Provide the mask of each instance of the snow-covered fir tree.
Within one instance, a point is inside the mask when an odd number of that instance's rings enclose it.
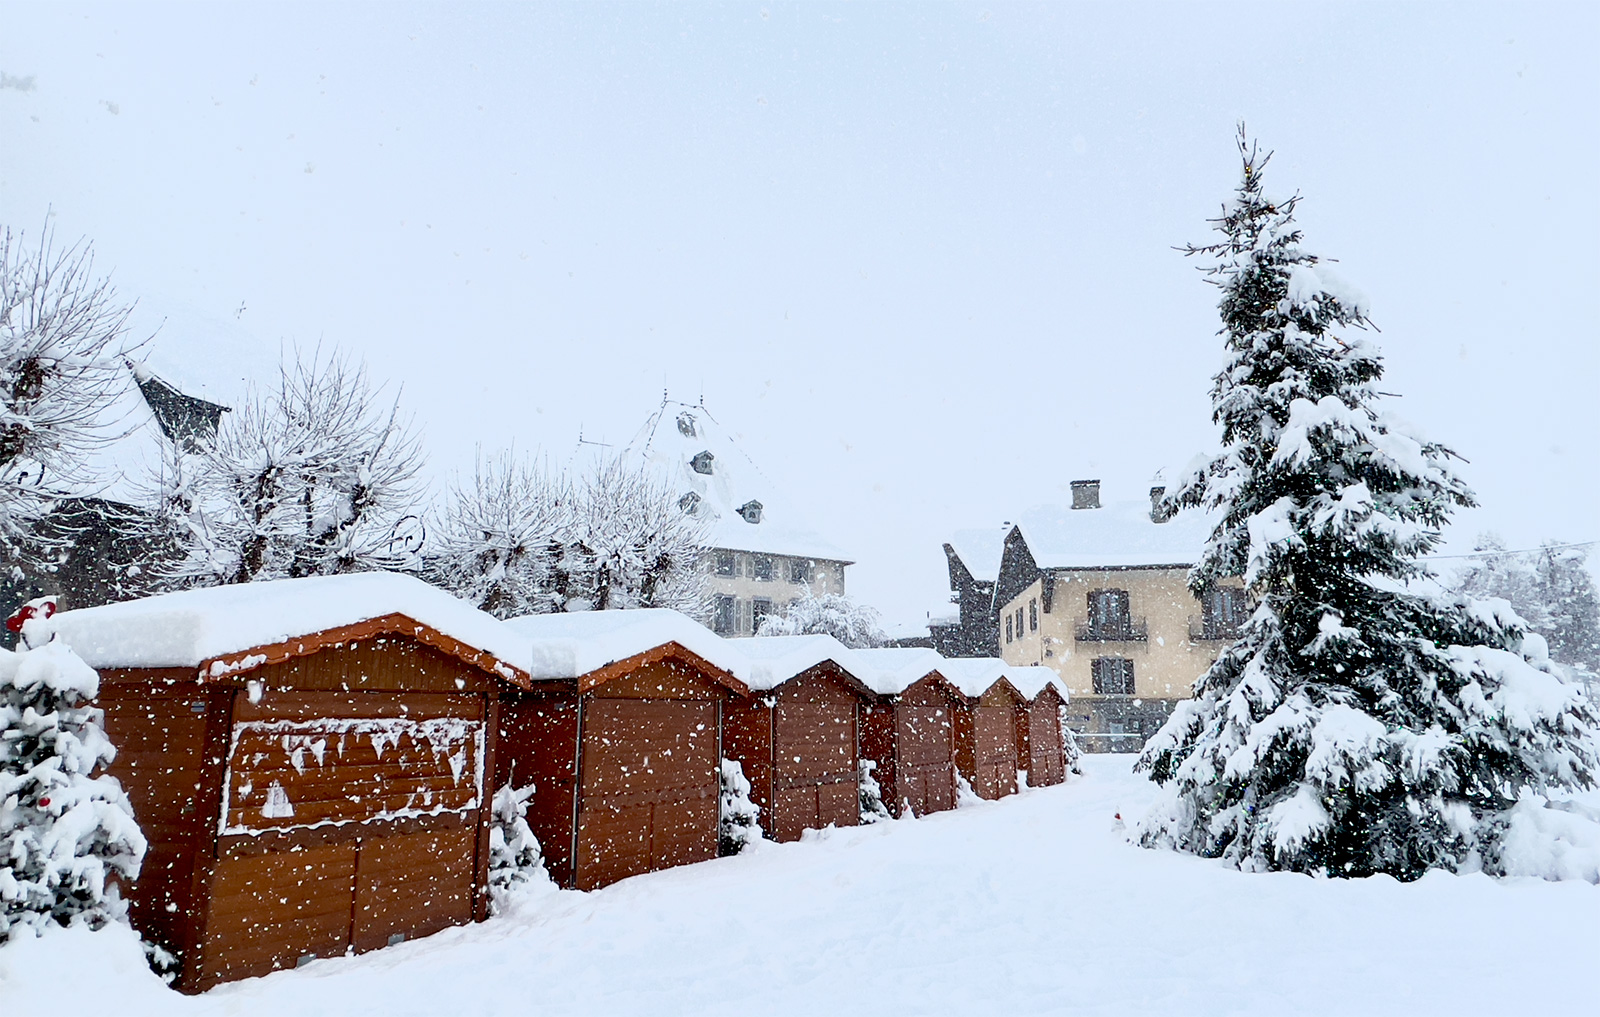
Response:
[[[325,358],[318,352],[305,359],[295,355],[282,367],[277,385],[268,391],[252,391],[218,426],[215,437],[195,447],[173,442],[156,487],[155,529],[176,551],[162,570],[170,586],[205,586],[380,569],[414,568],[420,535],[418,471],[422,462],[419,440],[399,414],[398,403],[381,404],[362,367],[336,355]]]
[[[859,815],[861,824],[870,824],[893,818],[882,797],[882,788],[874,773],[877,767],[876,761],[862,758],[858,763],[858,783]]]
[[[814,595],[808,587],[783,615],[767,615],[756,633],[761,636],[824,634],[832,636],[848,647],[867,648],[883,646],[888,640],[881,626],[881,618],[876,610],[841,594]]]
[[[53,635],[54,598],[32,601],[14,616],[22,638],[17,651],[0,649],[0,944],[22,927],[38,931],[50,925],[88,924],[92,929],[124,917],[126,909],[111,879],[136,877],[147,844],[117,779],[94,772],[111,762],[116,754],[102,727],[102,711],[87,704],[98,692],[98,674]]]
[[[668,487],[642,468],[619,459],[600,461],[580,475],[550,473],[508,454],[478,465],[471,483],[457,483],[438,512],[428,555],[428,573],[433,581],[500,618],[561,611],[666,607],[697,614],[705,598],[705,576],[698,566],[705,548],[705,524],[682,509]]]
[[[1141,843],[1221,857],[1247,869],[1283,869],[1351,876],[1382,872],[1408,880],[1433,867],[1455,869],[1493,861],[1501,817],[1526,793],[1593,784],[1600,762],[1595,710],[1546,658],[1543,641],[1501,603],[1477,603],[1440,593],[1419,557],[1435,546],[1452,508],[1474,504],[1469,488],[1449,469],[1450,450],[1415,436],[1383,410],[1376,389],[1383,367],[1376,348],[1347,330],[1366,325],[1366,307],[1303,243],[1294,219],[1297,197],[1275,200],[1262,189],[1265,162],[1240,130],[1243,181],[1216,223],[1221,242],[1189,251],[1214,257],[1209,276],[1220,288],[1226,360],[1211,392],[1224,450],[1194,467],[1170,497],[1169,508],[1205,508],[1219,520],[1189,581],[1199,595],[1226,577],[1241,577],[1255,608],[1236,643],[1225,650],[1142,753],[1139,763],[1166,791],[1136,832]]]
[[[760,810],[750,797],[752,788],[739,762],[723,758],[720,765],[719,822],[719,856],[735,855],[762,838],[763,830],[759,823]]]
[[[551,883],[543,862],[541,846],[526,820],[528,802],[536,792],[534,784],[516,789],[509,781],[494,794],[491,815],[489,881],[494,897],[493,904],[498,908],[504,907],[510,896],[528,887]]]
[[[1064,769],[1068,772],[1076,774],[1082,774],[1082,749],[1067,721],[1069,712],[1069,707],[1063,706],[1058,708],[1058,718],[1063,750]]]
[[[94,275],[92,249],[85,243],[59,249],[49,229],[32,245],[9,229],[0,230],[0,566],[14,575],[23,563],[46,567],[68,534],[42,533],[38,524],[55,500],[68,491],[92,488],[94,479],[88,472],[91,455],[117,436],[116,421],[104,418],[126,381],[122,357],[130,350],[125,340],[129,305],[121,302],[107,279]]]

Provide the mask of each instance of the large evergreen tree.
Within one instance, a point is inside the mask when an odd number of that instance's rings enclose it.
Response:
[[[1223,240],[1188,252],[1210,257],[1209,277],[1219,288],[1227,363],[1213,381],[1214,421],[1222,427],[1223,452],[1196,465],[1171,494],[1168,508],[1208,509],[1218,521],[1189,584],[1200,595],[1227,577],[1241,577],[1256,608],[1237,642],[1224,651],[1145,750],[1138,762],[1166,791],[1137,829],[1139,841],[1227,859],[1245,869],[1285,869],[1350,876],[1384,872],[1409,880],[1429,868],[1491,864],[1497,822],[1524,792],[1593,783],[1600,764],[1595,711],[1549,662],[1543,644],[1508,608],[1444,596],[1419,558],[1435,546],[1452,509],[1473,504],[1472,493],[1449,467],[1450,450],[1415,436],[1380,407],[1381,356],[1370,343],[1348,332],[1367,326],[1364,302],[1303,247],[1294,219],[1297,196],[1275,201],[1262,188],[1263,157],[1240,130],[1243,181],[1215,224]]]

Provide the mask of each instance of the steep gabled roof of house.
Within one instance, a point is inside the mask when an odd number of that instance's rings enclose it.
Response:
[[[816,532],[793,503],[782,498],[728,430],[719,423],[704,406],[665,400],[621,453],[643,463],[670,482],[685,509],[709,521],[711,545],[716,548],[797,556],[850,563],[845,552]]]
[[[1080,569],[1146,567],[1165,565],[1189,566],[1196,562],[1211,532],[1212,522],[1205,514],[1195,511],[1184,512],[1160,524],[1151,519],[1149,502],[1118,502],[1100,508],[1073,509],[1056,506],[1039,507],[1024,513],[1017,524],[1040,569]]]

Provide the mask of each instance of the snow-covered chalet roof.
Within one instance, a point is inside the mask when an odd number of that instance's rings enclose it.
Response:
[[[524,616],[499,623],[530,644],[530,675],[536,680],[572,679],[590,674],[618,662],[673,642],[748,685],[752,679],[752,665],[733,640],[726,640],[687,616],[671,609],[645,609],[590,611]]]
[[[949,661],[933,649],[918,647],[880,647],[854,650],[857,661],[872,674],[857,676],[881,695],[898,695],[911,685],[934,672],[944,675],[944,667]]]
[[[1003,526],[986,529],[967,529],[954,532],[949,542],[953,551],[975,580],[992,582],[997,578],[1002,562],[1005,538],[1011,527],[1009,523]]]
[[[823,634],[785,636],[760,636],[738,640],[738,649],[752,660],[752,678],[749,684],[753,690],[769,690],[826,661],[832,661],[874,693],[885,694],[900,690],[883,687],[879,668],[866,663],[858,651],[847,647],[832,636]]]
[[[1037,506],[1022,513],[1013,526],[1020,531],[1038,567],[1046,569],[1078,569],[1193,565],[1213,531],[1213,519],[1196,510],[1185,511],[1161,524],[1151,520],[1149,500],[1116,502],[1099,508],[1072,509],[1062,506]],[[1013,527],[1008,525],[997,529],[958,531],[951,539],[951,547],[976,580],[996,580],[1001,567],[1005,537]]]
[[[710,544],[716,548],[786,555],[849,563],[845,552],[816,532],[792,503],[778,496],[773,485],[704,406],[664,400],[624,450],[624,457],[636,458],[668,481],[681,504],[710,523]]]
[[[476,607],[414,577],[394,573],[374,572],[345,575],[291,579],[188,590],[62,613],[56,619],[56,631],[92,667],[198,667],[210,661],[217,677],[268,662],[268,656],[238,656],[391,615],[400,615],[493,658],[523,676],[531,656],[529,641]]]

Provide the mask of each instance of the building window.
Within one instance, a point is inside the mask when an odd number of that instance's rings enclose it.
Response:
[[[717,551],[716,556],[716,562],[715,571],[717,575],[732,577],[737,575],[737,562],[736,555],[731,551]]]
[[[753,567],[754,579],[762,581],[771,581],[774,577],[774,564],[771,556],[759,555],[753,557]]]
[[[696,473],[704,475],[711,475],[713,471],[714,456],[708,449],[698,453],[690,459],[691,469]]]
[[[1094,693],[1102,695],[1134,695],[1134,663],[1132,659],[1112,657],[1097,657],[1092,662],[1092,679]]]
[[[1010,644],[1013,640],[1013,622],[1012,617],[1008,614],[1006,617],[1006,642]]]
[[[747,522],[753,524],[759,524],[762,519],[763,505],[758,501],[752,499],[737,509],[741,517]]]
[[[1088,619],[1078,632],[1079,640],[1124,641],[1145,639],[1143,623],[1136,625],[1130,613],[1130,599],[1128,591],[1114,589],[1090,590],[1087,595]]]
[[[734,634],[737,618],[737,605],[734,597],[726,595],[715,595],[713,603],[713,631],[719,634],[725,635]]]
[[[765,618],[774,614],[773,602],[769,599],[756,597],[753,601],[752,614],[752,633],[759,633],[762,622]]]
[[[1019,606],[1015,612],[1015,625],[1018,639],[1022,638],[1024,633],[1024,612],[1023,608]]]
[[[1246,615],[1244,591],[1234,587],[1218,587],[1206,592],[1203,602],[1203,639],[1236,639]]]
[[[1029,632],[1037,631],[1039,626],[1038,621],[1039,617],[1037,600],[1030,600],[1028,609],[1029,615]]]
[[[690,491],[683,494],[678,503],[679,508],[687,514],[693,516],[700,505],[701,499],[697,492]]]
[[[811,582],[811,563],[803,559],[791,559],[788,564],[788,578],[791,583],[804,584]]]

